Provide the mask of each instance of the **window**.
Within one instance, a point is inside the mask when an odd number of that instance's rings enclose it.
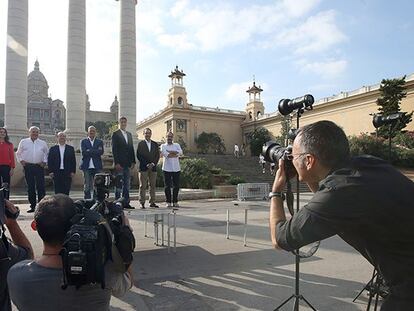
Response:
[[[183,101],[182,97],[178,97],[177,101],[178,103],[178,105],[183,105]]]

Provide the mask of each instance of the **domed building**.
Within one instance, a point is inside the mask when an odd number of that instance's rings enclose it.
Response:
[[[63,101],[59,99],[54,100],[48,95],[49,86],[45,77],[39,68],[39,62],[36,60],[33,71],[28,74],[28,92],[27,96],[28,100],[27,111],[27,124],[29,128],[32,126],[38,126],[43,134],[52,134],[65,129],[66,108],[63,106]]]

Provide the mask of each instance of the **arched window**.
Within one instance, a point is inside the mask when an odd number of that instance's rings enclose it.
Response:
[[[177,101],[178,105],[182,105],[183,103],[183,101],[182,97],[178,97]]]
[[[260,110],[259,112],[258,110],[257,114],[257,118],[258,118],[262,115]]]
[[[252,120],[252,112],[249,112],[249,119]]]
[[[173,105],[173,98],[171,96],[170,101],[170,105]]]

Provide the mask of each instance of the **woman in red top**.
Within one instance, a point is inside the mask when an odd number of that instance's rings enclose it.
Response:
[[[13,144],[9,141],[9,137],[7,131],[4,127],[0,127],[0,180],[1,184],[6,183],[10,185],[10,179],[13,173],[15,166],[14,149]],[[9,197],[9,190],[6,194],[6,199],[10,198]]]

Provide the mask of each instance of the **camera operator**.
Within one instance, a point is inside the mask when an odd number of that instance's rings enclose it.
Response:
[[[12,310],[10,300],[7,282],[6,281],[8,272],[11,266],[12,266],[18,262],[26,259],[33,258],[33,251],[30,242],[22,231],[16,220],[19,214],[19,210],[9,201],[5,200],[5,207],[8,211],[5,215],[5,222],[4,224],[9,232],[11,237],[11,241],[5,236],[4,227],[1,225],[0,232],[1,230],[0,249],[0,309],[5,311]]]
[[[111,295],[118,297],[123,296],[132,286],[132,274],[129,267],[128,271],[124,273],[118,271],[113,262],[109,260],[105,266],[105,277],[106,285],[103,290],[99,284],[82,285],[78,288],[70,286],[63,290],[62,286],[63,265],[60,253],[67,233],[72,225],[71,219],[77,212],[74,202],[67,195],[59,194],[46,197],[38,204],[32,226],[36,229],[43,242],[43,251],[41,257],[35,260],[25,261],[15,265],[10,271],[8,277],[11,299],[19,310],[57,310],[61,311],[68,310],[109,310],[110,299]]]
[[[328,238],[337,234],[366,258],[382,275],[386,283],[390,288],[390,293],[382,305],[382,311],[412,310],[414,303],[414,250],[413,246],[414,236],[414,183],[383,160],[370,156],[350,158],[348,141],[342,129],[331,121],[320,121],[300,128],[293,144],[291,159],[301,181],[306,182],[314,195],[310,201],[290,219],[286,220],[283,204],[283,191],[286,181],[284,161],[280,159],[271,194],[270,215],[270,228],[272,243],[276,248],[292,251],[310,243]]]

